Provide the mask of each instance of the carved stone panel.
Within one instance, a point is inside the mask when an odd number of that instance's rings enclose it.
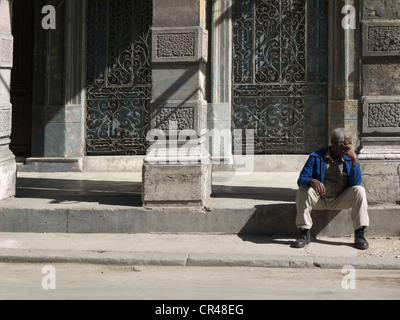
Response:
[[[400,133],[400,97],[368,97],[364,99],[363,108],[364,113],[363,124],[363,133]]]
[[[160,58],[183,57],[194,57],[196,54],[196,46],[195,42],[196,40],[196,36],[194,32],[188,32],[186,33],[166,33],[157,35],[157,57]]]
[[[5,137],[9,137],[11,134],[11,125],[12,113],[11,109],[0,109],[0,138]]]
[[[161,108],[158,112],[155,119],[156,123],[156,128],[166,131],[169,130],[193,130],[195,125],[194,112],[194,108]]]
[[[364,23],[363,30],[363,52],[364,56],[400,56],[400,21],[381,21],[377,22],[368,22]]]
[[[195,27],[191,28],[152,28],[152,63],[187,62],[206,62],[208,53],[208,32],[200,27]]]
[[[13,64],[13,37],[10,35],[0,35],[0,67],[3,68],[11,68]]]

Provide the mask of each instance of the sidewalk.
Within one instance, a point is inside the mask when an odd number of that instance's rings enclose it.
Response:
[[[328,269],[340,269],[347,265],[360,269],[377,269],[400,270],[400,248],[400,238],[368,238],[370,245],[370,249],[366,251],[358,251],[352,246],[353,238],[322,238],[314,239],[310,245],[303,249],[296,249],[289,247],[294,239],[269,237],[258,235],[249,235],[245,236],[212,234],[47,234],[22,233],[0,233],[0,263],[77,263],[127,265],[180,266],[190,267],[194,266],[215,267],[227,266],[236,267],[272,267],[305,268],[318,267]]]

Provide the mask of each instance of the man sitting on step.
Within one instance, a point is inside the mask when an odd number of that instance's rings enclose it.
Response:
[[[355,232],[355,247],[361,250],[365,250],[370,247],[364,236],[364,231],[369,225],[368,204],[365,189],[361,186],[362,180],[362,176],[358,157],[352,147],[352,140],[351,133],[342,127],[333,131],[331,135],[331,145],[329,148],[317,151],[311,154],[300,175],[298,182],[299,188],[296,198],[297,213],[296,224],[298,229],[301,229],[301,236],[294,242],[293,247],[298,248],[302,248],[311,242],[311,229],[313,224],[311,216],[311,210],[339,210],[351,208],[351,215]]]

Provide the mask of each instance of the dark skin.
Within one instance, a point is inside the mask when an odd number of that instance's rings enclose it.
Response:
[[[338,143],[339,142],[333,143],[330,147],[332,159],[335,160],[340,157],[345,157],[345,156],[349,157],[352,161],[354,168],[359,162],[358,157],[352,147],[352,140],[351,136],[345,136],[344,142]],[[309,185],[315,190],[318,195],[322,196],[326,196],[326,189],[323,183],[316,179],[309,181]]]

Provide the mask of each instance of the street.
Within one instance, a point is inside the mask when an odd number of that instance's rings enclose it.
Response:
[[[36,264],[0,264],[0,300],[155,300],[279,300],[284,299],[292,300],[315,299],[320,300],[343,299],[347,300],[360,299],[373,299],[398,300],[400,296],[400,271],[380,270],[354,270],[350,267],[343,270],[329,270],[316,268],[290,269],[203,267],[164,267],[142,266],[118,266],[75,264],[56,264],[52,265]]]

